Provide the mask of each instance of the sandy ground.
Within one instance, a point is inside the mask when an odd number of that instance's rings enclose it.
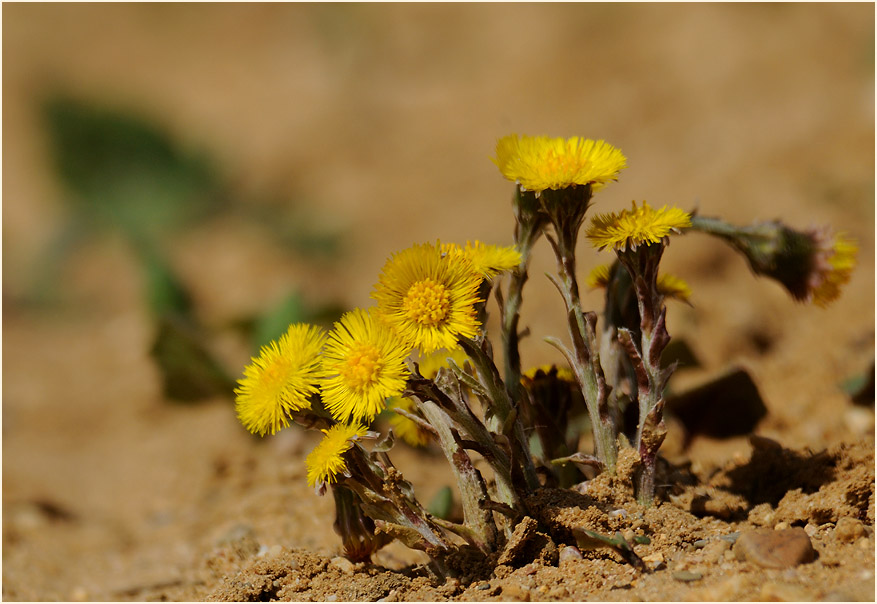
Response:
[[[868,4],[699,5],[88,5],[6,4],[3,11],[3,598],[9,600],[380,599],[874,599],[873,402],[855,406],[838,385],[874,365],[874,6]],[[769,410],[755,432],[786,447],[786,462],[826,451],[834,471],[821,483],[765,508],[754,490],[709,513],[692,513],[697,488],[727,489],[720,480],[740,468],[757,469],[747,437],[668,443],[665,453],[676,463],[687,463],[699,481],[642,522],[657,537],[639,553],[666,564],[641,577],[609,553],[473,578],[471,584],[434,586],[408,566],[423,559],[395,544],[376,555],[376,567],[349,567],[339,560],[330,499],[316,497],[305,485],[303,460],[315,437],[293,428],[260,443],[239,427],[227,396],[189,407],[166,403],[148,351],[153,335],[136,266],[125,243],[111,235],[89,241],[66,258],[61,276],[64,303],[47,311],[22,303],[37,259],[64,219],[63,191],[50,166],[36,101],[49,89],[143,112],[188,144],[215,157],[244,204],[263,198],[304,200],[321,224],[344,232],[345,254],[337,261],[306,262],[233,218],[209,221],[172,240],[168,255],[193,291],[199,314],[213,327],[273,305],[296,286],[309,301],[364,305],[387,255],[421,240],[511,242],[510,187],[489,160],[497,138],[511,132],[603,138],[625,151],[630,167],[596,199],[599,212],[626,208],[632,200],[676,204],[741,223],[779,218],[799,227],[829,223],[860,241],[859,265],[840,300],[826,310],[793,303],[777,284],[754,278],[736,255],[696,234],[675,239],[663,265],[693,285],[693,306],[671,306],[668,329],[691,343],[704,366],[677,375],[680,390],[740,365],[750,371]],[[805,527],[820,556],[789,571],[765,571],[720,552],[711,559],[692,543],[779,522]],[[540,274],[551,269],[549,250],[538,248],[521,321],[538,335],[563,334],[558,295]],[[400,448],[393,457],[425,502],[449,479],[441,458]],[[251,353],[243,338],[219,329],[215,345],[230,368],[243,368]],[[525,366],[557,361],[556,353],[535,336],[522,349]],[[840,517],[857,518],[864,532],[850,540],[839,534]],[[581,271],[608,261],[582,244]],[[812,514],[843,499],[832,519]],[[694,569],[703,578],[683,581],[673,575]],[[598,307],[600,295],[592,292],[584,302]],[[629,506],[632,502],[602,500],[599,505]]]

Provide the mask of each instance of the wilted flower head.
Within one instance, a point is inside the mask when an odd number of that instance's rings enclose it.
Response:
[[[310,397],[317,392],[320,366],[319,355],[326,335],[317,327],[305,324],[292,324],[280,339],[263,346],[258,357],[252,358],[252,363],[245,368],[244,375],[235,391],[236,396],[235,405],[238,418],[248,431],[263,436],[268,432],[272,434],[289,425],[288,413],[311,407]]]
[[[825,307],[839,297],[842,286],[850,280],[851,272],[855,265],[858,247],[854,240],[847,237],[841,233],[832,236],[825,229],[814,233],[814,239],[816,246],[811,270],[808,281],[808,289],[809,295],[806,299],[821,307]]]
[[[519,184],[522,189],[538,193],[550,189],[557,190],[579,185],[590,185],[593,191],[599,190],[608,182],[616,179],[619,172],[626,167],[626,159],[622,152],[604,141],[574,137],[567,139],[542,136],[520,136],[513,134],[499,140],[496,147],[496,157],[493,161],[507,179]]]
[[[625,210],[618,213],[609,213],[596,216],[586,234],[594,246],[600,249],[610,247],[618,251],[634,250],[641,245],[648,245],[661,242],[672,232],[680,233],[683,228],[691,226],[690,215],[679,208],[665,206],[659,210],[652,209],[645,201],[639,209],[634,202],[631,210]]]
[[[793,229],[778,221],[763,222],[744,227],[737,227],[715,218],[707,218],[696,216],[693,220],[695,229],[717,236],[725,240],[744,255],[755,273],[775,279],[786,288],[795,299],[825,307],[840,295],[841,287],[849,280],[856,261],[858,247],[854,241],[842,233],[832,233],[828,227],[814,228],[804,231]]]

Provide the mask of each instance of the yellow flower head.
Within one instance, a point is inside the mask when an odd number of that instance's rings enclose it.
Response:
[[[671,274],[663,274],[658,277],[657,282],[657,288],[659,293],[668,298],[676,299],[685,302],[689,300],[692,292],[690,286],[683,279]]]
[[[322,430],[325,436],[321,441],[306,458],[307,480],[309,487],[320,487],[337,481],[337,475],[347,473],[347,467],[343,455],[353,447],[354,441],[366,435],[367,431],[365,427],[355,424],[350,425],[342,424],[338,424],[327,430]]]
[[[405,389],[409,372],[405,363],[410,347],[372,312],[361,309],[356,309],[343,315],[330,333],[323,355],[322,365],[323,369],[322,402],[336,420],[343,421],[351,420],[369,422],[382,410],[386,399],[399,394]]]
[[[237,416],[246,429],[263,437],[268,431],[272,434],[289,425],[288,413],[310,407],[309,397],[317,392],[320,366],[319,355],[326,335],[319,328],[305,324],[292,324],[283,336],[262,348],[258,357],[254,357],[244,371],[244,378],[238,381],[239,387],[235,389]]]
[[[533,367],[524,372],[522,376],[522,383],[526,384],[528,380],[531,382],[544,378],[546,376],[551,376],[563,382],[574,385],[577,383],[575,376],[571,370],[565,367],[559,367],[555,365],[546,364],[539,366]]]
[[[396,254],[385,264],[372,296],[377,302],[381,317],[406,340],[426,354],[442,347],[452,349],[457,347],[457,336],[472,338],[477,334],[479,325],[474,305],[480,301],[477,295],[482,276],[474,270],[472,262],[462,254],[442,254],[441,244],[426,244],[413,246]]]
[[[407,417],[396,412],[395,409],[401,409],[412,414],[416,414],[416,410],[414,402],[410,398],[404,397],[393,397],[388,403],[388,407],[394,410],[388,421],[395,434],[411,447],[424,447],[430,442],[431,436],[430,432],[425,429],[421,426]]]
[[[657,282],[657,286],[659,293],[669,298],[674,298],[682,301],[687,302],[691,295],[691,290],[688,284],[682,279],[670,274],[663,274],[658,277]],[[610,278],[610,265],[597,265],[589,274],[586,280],[587,285],[592,289],[603,288],[608,286]]]
[[[842,286],[850,280],[851,273],[856,263],[858,247],[853,239],[847,237],[842,232],[831,237],[824,233],[820,233],[814,237],[819,245],[814,261],[809,280],[810,299],[818,306],[825,307],[839,297]]]
[[[610,279],[610,265],[598,265],[592,269],[586,279],[586,283],[590,289],[604,288],[607,287]]]
[[[465,248],[453,243],[441,245],[442,254],[459,254],[464,256],[472,262],[474,270],[486,279],[490,279],[500,273],[513,270],[519,266],[521,261],[521,253],[513,246],[501,246],[484,244],[476,240],[474,245],[467,241]]]
[[[665,206],[659,210],[653,210],[645,201],[640,209],[633,203],[632,210],[599,215],[593,219],[586,235],[595,247],[602,249],[609,247],[619,251],[634,250],[641,245],[649,245],[660,242],[672,232],[679,232],[683,228],[691,226],[690,215],[679,208]]]
[[[597,141],[575,137],[567,139],[542,136],[520,136],[513,134],[499,140],[496,147],[496,156],[493,160],[507,180],[519,183],[522,189],[538,193],[547,189],[562,189],[577,185],[591,184],[592,191],[597,191],[609,181],[616,180],[619,172],[626,167],[626,159],[620,150],[601,140]]]

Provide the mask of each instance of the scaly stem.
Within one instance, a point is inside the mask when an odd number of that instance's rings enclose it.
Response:
[[[575,357],[573,368],[582,391],[591,421],[597,453],[607,471],[614,474],[617,462],[616,433],[616,424],[607,404],[608,392],[599,358],[599,347],[595,333],[596,317],[593,313],[583,313],[581,305],[575,269],[574,240],[570,241],[560,233],[558,242],[551,241],[557,258],[560,280],[555,282],[562,294],[567,308],[567,323]]]
[[[472,362],[481,383],[489,394],[492,405],[490,410],[494,415],[486,419],[488,428],[495,433],[501,433],[508,428],[507,424],[511,421],[511,434],[507,434],[514,454],[514,458],[519,459],[528,490],[534,491],[540,486],[530,452],[528,442],[510,394],[502,380],[493,361],[478,342],[459,337],[458,341]]]

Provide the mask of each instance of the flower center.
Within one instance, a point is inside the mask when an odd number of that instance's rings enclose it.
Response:
[[[351,349],[345,362],[340,368],[339,373],[351,389],[361,391],[377,381],[383,366],[379,350],[369,343],[356,343]]]
[[[450,296],[445,286],[428,278],[417,282],[410,287],[403,301],[403,309],[407,318],[429,327],[435,327],[445,321],[450,309]]]

